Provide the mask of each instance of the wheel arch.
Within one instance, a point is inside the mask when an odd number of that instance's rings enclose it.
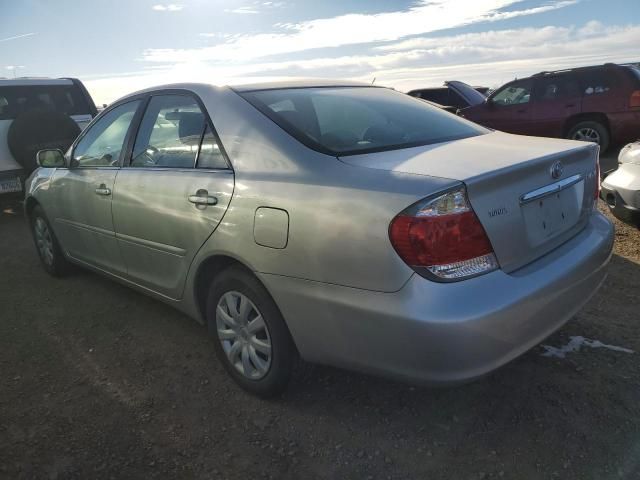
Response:
[[[227,269],[233,266],[240,267],[252,276],[262,285],[273,300],[283,319],[287,329],[289,329],[288,323],[275,299],[268,288],[254,272],[242,261],[237,258],[230,255],[229,254],[214,254],[208,257],[199,264],[195,276],[193,284],[193,289],[196,306],[201,319],[206,323],[206,306],[209,287],[215,278]],[[295,340],[292,335],[293,342],[297,351],[297,346]]]
[[[611,129],[609,120],[606,114],[599,112],[584,112],[572,116],[567,119],[564,126],[563,131],[563,137],[566,137],[571,129],[577,124],[584,121],[595,121],[602,124],[607,130],[607,132],[611,137]]]
[[[38,206],[41,204],[32,196],[28,196],[25,201],[24,206],[25,213],[27,218],[30,218],[32,213],[36,206]]]

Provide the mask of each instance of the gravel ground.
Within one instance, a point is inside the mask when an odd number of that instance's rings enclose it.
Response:
[[[545,349],[538,347],[488,377],[466,386],[444,389],[422,389],[323,367],[316,367],[281,398],[262,402],[237,389],[217,361],[204,328],[167,306],[96,275],[82,271],[62,280],[49,278],[40,267],[23,216],[8,209],[0,215],[0,447],[0,478],[118,478],[429,479],[533,478],[538,479],[640,479],[640,366],[637,355],[603,348],[584,348],[561,359],[541,356]],[[640,231],[616,222],[616,243],[609,276],[603,288],[574,319],[544,343],[563,346],[575,335],[639,351]]]

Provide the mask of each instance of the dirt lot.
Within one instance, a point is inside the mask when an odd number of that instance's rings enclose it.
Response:
[[[237,389],[219,366],[203,327],[168,307],[94,274],[81,272],[60,281],[49,278],[40,267],[23,218],[8,211],[0,216],[0,478],[113,478],[436,479],[529,478],[595,479],[640,478],[640,363],[637,355],[603,348],[584,348],[561,359],[544,357],[540,346],[482,381],[451,389],[420,389],[323,367],[314,367],[305,381],[293,385],[283,398],[266,402],[251,397]],[[571,322],[544,343],[563,346],[575,335],[639,351],[640,232],[618,223],[615,252],[605,286]]]

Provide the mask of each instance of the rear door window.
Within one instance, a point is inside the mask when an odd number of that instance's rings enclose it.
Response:
[[[585,71],[579,73],[582,94],[586,97],[594,95],[600,95],[609,92],[614,85],[615,81],[615,76],[603,69],[594,69]]]
[[[84,115],[91,114],[91,110],[86,99],[80,90],[74,85],[32,85],[28,86],[12,86],[0,87],[0,120],[14,119],[23,112],[31,110],[47,110],[60,112],[70,115]]]
[[[194,97],[186,95],[155,95],[150,100],[141,123],[134,146],[131,162],[131,167],[153,167],[191,169],[196,167],[206,169],[226,169],[228,165],[219,143],[211,127],[207,123],[206,116]]]
[[[137,167],[194,168],[205,125],[205,116],[193,97],[181,95],[161,95],[152,97],[147,107],[136,140],[130,166]]]
[[[543,77],[535,79],[535,97],[536,101],[548,101],[558,99],[575,97],[580,95],[580,86],[576,78],[572,75],[560,75],[562,76]]]

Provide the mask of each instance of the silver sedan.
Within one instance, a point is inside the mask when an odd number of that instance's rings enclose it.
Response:
[[[357,84],[296,82],[220,88],[201,84],[181,84],[144,90],[121,99],[102,112],[65,153],[49,149],[38,153],[39,168],[29,180],[25,205],[43,267],[53,275],[63,275],[72,264],[92,269],[168,303],[208,326],[219,358],[238,385],[258,395],[272,395],[284,390],[299,359],[429,384],[462,382],[486,374],[528,350],[569,320],[603,283],[612,248],[613,227],[594,207],[599,191],[598,147],[587,143],[510,135],[489,130],[393,90]]]

